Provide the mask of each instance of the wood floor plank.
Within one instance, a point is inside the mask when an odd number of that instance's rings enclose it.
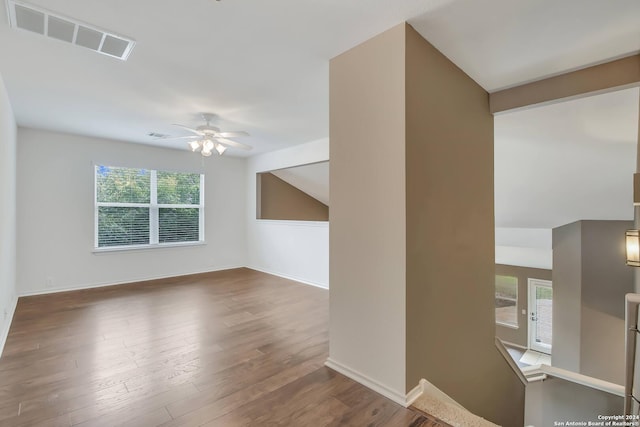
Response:
[[[247,269],[235,269],[217,272],[48,295],[20,298],[0,365],[0,426],[98,427],[103,426],[167,427],[214,426],[379,426],[448,427],[436,419],[400,406],[324,366],[328,353],[328,291]]]

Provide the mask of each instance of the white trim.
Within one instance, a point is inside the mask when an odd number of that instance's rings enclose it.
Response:
[[[142,245],[118,246],[110,246],[97,248],[93,248],[92,251],[95,254],[110,253],[128,251],[137,251],[154,250],[162,248],[191,247],[189,246],[205,246],[207,243],[203,241],[192,241],[188,242],[180,242],[148,244]]]
[[[256,224],[268,224],[279,225],[296,226],[319,227],[325,228],[329,226],[329,221],[307,221],[285,220],[274,220],[260,219],[256,219]]]
[[[495,274],[496,282],[498,277],[503,277],[515,279],[515,292],[516,296],[515,298],[505,297],[500,297],[500,299],[511,301],[515,302],[516,316],[516,324],[501,322],[496,319],[494,324],[516,330],[519,329],[519,317],[518,315],[519,311],[518,307],[519,301],[519,277],[508,274]],[[497,300],[498,296],[495,290],[495,285],[494,288],[494,295]]]
[[[497,321],[495,322],[497,326],[506,327],[512,329],[517,330],[519,329],[519,325],[514,325],[503,322]]]
[[[93,199],[94,221],[94,239],[93,246],[94,248],[98,246],[99,236],[99,216],[97,202],[98,197],[97,180],[97,174],[99,165],[92,162],[93,168],[93,176],[94,190]]]
[[[154,249],[158,247],[185,246],[204,244],[204,173],[167,171],[154,168],[126,167],[101,164],[93,161],[94,187],[94,247],[93,252],[105,252],[148,249]],[[116,246],[99,246],[99,207],[145,208],[149,210],[149,240],[147,244]],[[109,202],[98,202],[98,191],[97,187],[98,173],[100,167],[149,171],[149,183],[150,197],[148,203]],[[198,209],[199,219],[199,236],[198,241],[159,243],[159,210],[164,208],[179,209]],[[159,204],[157,199],[158,193],[158,171],[164,172],[199,175],[199,204]]]
[[[369,377],[350,368],[330,358],[325,361],[325,366],[338,372],[374,391],[395,402],[405,407],[409,407],[408,400],[409,396],[415,400],[422,394],[422,388],[420,388],[420,393],[414,392],[415,388],[406,395],[390,388]]]
[[[618,396],[625,397],[625,390],[624,386],[584,375],[556,367],[543,364],[531,366],[526,370],[526,374],[530,382],[539,375],[546,374],[547,376],[561,379]]]
[[[159,242],[159,208],[157,198],[158,185],[157,184],[157,169],[150,169],[150,195],[149,218],[149,245],[157,245]],[[95,247],[98,247],[97,243]]]
[[[545,287],[553,289],[552,282],[551,280],[528,278],[527,281],[527,295],[528,299],[527,304],[527,317],[528,339],[528,345],[529,349],[542,353],[551,355],[553,350],[551,345],[548,346],[543,344],[537,344],[535,341],[536,328],[532,324],[531,315],[535,309],[535,295],[532,294],[533,290],[536,286]]]
[[[138,208],[149,208],[151,205],[148,203],[135,203],[113,202],[97,202],[94,204],[98,207],[115,207]]]
[[[312,281],[311,281],[294,276],[284,274],[264,269],[249,265],[244,267],[264,273],[280,277],[286,279],[295,281],[303,284],[312,286],[328,290],[329,286],[328,284]]]
[[[180,273],[175,273],[167,275],[141,277],[128,279],[125,281],[102,283],[97,283],[74,287],[59,288],[34,291],[20,292],[19,297],[43,295],[74,291],[96,288],[113,286],[124,285],[141,282],[171,278],[177,278],[183,276],[187,276],[214,272],[233,269],[244,268],[244,266],[238,265],[231,265],[227,266],[223,266],[213,269]]]
[[[423,393],[423,389],[424,389],[422,381],[422,379],[415,387],[406,394],[405,399],[405,403],[403,406],[407,407],[413,404]]]
[[[507,341],[500,338],[503,344],[508,346],[518,348],[524,350],[529,350],[528,347],[513,343],[514,342]]]
[[[298,164],[298,163],[285,166],[279,167],[275,169],[262,170],[256,171],[256,174],[269,173],[274,171],[278,171],[286,169],[294,168],[304,166],[316,165],[316,164],[328,162],[331,160],[327,157],[326,159],[313,161],[306,163]],[[313,142],[315,141],[311,141],[309,142]],[[315,140],[318,141],[320,140]]]
[[[205,176],[203,171],[200,175],[200,189],[199,187],[200,192],[199,197],[199,241],[204,242],[205,240],[205,190],[204,192],[205,184]]]
[[[494,342],[496,347],[499,352],[503,357],[512,370],[519,378],[523,385],[527,385],[527,379],[521,369],[513,359],[508,351],[505,346],[503,341],[501,341],[499,337],[495,337]]]
[[[8,314],[7,320],[8,319],[5,329],[0,336],[0,359],[2,356],[3,352],[8,336],[13,319],[17,306],[18,299],[19,298],[15,297],[9,309]]]

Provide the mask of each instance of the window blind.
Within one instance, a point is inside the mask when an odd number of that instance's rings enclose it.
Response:
[[[176,243],[203,241],[204,208],[203,199],[203,175],[191,173],[161,171],[107,166],[95,166],[95,182],[96,248],[115,247],[148,246]]]

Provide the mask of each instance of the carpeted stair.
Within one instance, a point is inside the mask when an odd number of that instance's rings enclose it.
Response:
[[[495,424],[473,414],[458,404],[445,394],[431,385],[427,385],[423,383],[423,394],[415,400],[412,405],[415,409],[435,417],[449,424],[454,427],[500,427]]]

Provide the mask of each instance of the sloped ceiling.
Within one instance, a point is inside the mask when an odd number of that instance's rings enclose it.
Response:
[[[495,199],[496,227],[549,229],[579,220],[598,219],[633,220],[632,178],[636,168],[636,159],[640,97],[638,87],[621,91],[495,116]]]
[[[277,170],[270,172],[279,178],[326,205],[329,206],[329,162],[320,162],[301,166]]]

